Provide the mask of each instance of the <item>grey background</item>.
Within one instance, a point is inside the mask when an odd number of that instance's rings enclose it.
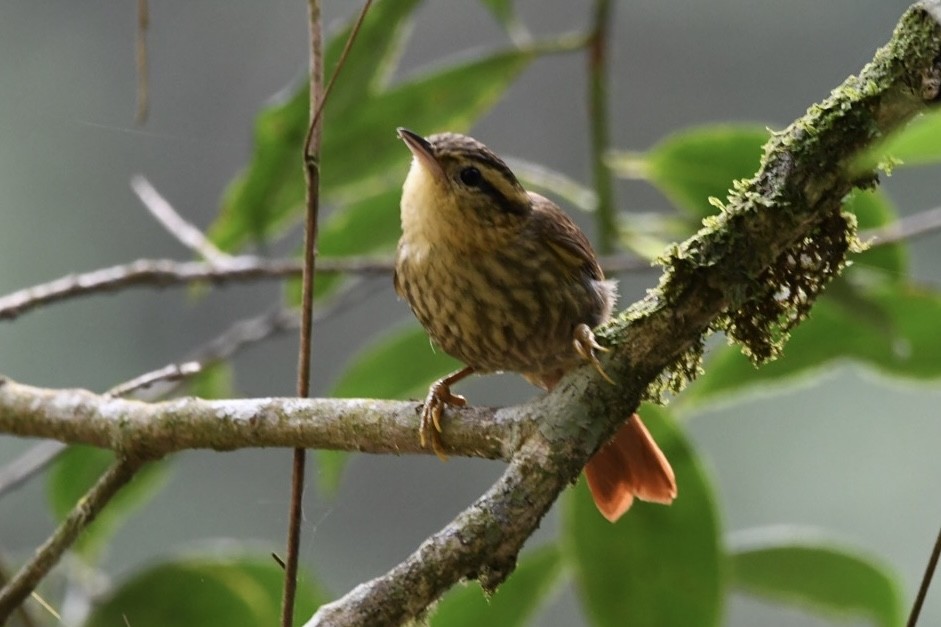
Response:
[[[133,128],[135,2],[0,1],[0,295],[62,275],[145,257],[186,257],[186,253],[143,211],[127,186],[130,175],[142,172],[187,217],[202,227],[212,221],[222,189],[249,158],[252,117],[269,97],[303,72],[306,50],[304,1],[153,2],[150,40],[152,116],[145,129]],[[717,486],[722,521],[729,532],[771,524],[812,525],[876,557],[900,573],[907,599],[914,593],[940,520],[938,386],[888,381],[851,366],[837,366],[789,388],[696,415],[687,427]],[[889,36],[906,2],[870,0],[800,0],[772,3],[722,0],[706,3],[649,0],[618,4],[612,31],[612,145],[641,150],[672,131],[710,121],[749,120],[781,128],[864,64]],[[205,298],[191,299],[184,290],[135,290],[58,305],[0,325],[0,372],[26,383],[104,389],[131,376],[174,361],[239,318],[257,313],[279,296],[274,285],[256,284],[215,290]],[[498,464],[462,460],[406,459],[360,456],[350,465],[337,500],[324,500],[312,486],[306,495],[303,562],[338,593],[389,568],[486,488],[502,469]],[[118,577],[180,546],[211,538],[242,538],[280,549],[285,525],[290,452],[273,450],[219,454],[202,452],[177,455],[168,487],[120,531],[103,565]],[[537,61],[472,132],[500,153],[539,161],[588,182],[584,57],[570,54]],[[473,48],[506,44],[504,35],[478,3],[436,1],[421,7],[400,75]],[[327,389],[352,351],[368,342],[371,334],[410,314],[381,280],[369,302],[315,330],[315,392]],[[0,502],[0,547],[13,557],[24,558],[51,530],[41,481],[36,480]],[[250,349],[237,358],[237,387],[244,396],[292,394],[296,343],[290,336]],[[519,1],[524,20],[537,35],[585,27],[591,9],[589,2]],[[726,613],[726,625],[830,625],[793,607],[765,605],[734,595]],[[885,185],[904,214],[937,205],[936,168],[899,171]],[[533,389],[510,376],[476,380],[464,388],[474,403],[511,403],[532,396]],[[666,202],[645,185],[621,184],[617,202],[626,210],[665,210]],[[584,624],[567,587],[535,623],[553,626]],[[937,237],[914,244],[914,273],[922,281],[938,284]],[[635,299],[656,277],[647,275],[623,281],[623,303]],[[326,3],[327,24],[335,25],[359,3]],[[33,443],[0,437],[0,464]],[[941,596],[934,589],[922,625],[941,624]],[[533,544],[553,537],[554,511]]]

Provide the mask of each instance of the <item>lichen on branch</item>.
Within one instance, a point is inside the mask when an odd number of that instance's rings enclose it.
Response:
[[[805,115],[780,132],[773,133],[765,147],[760,169],[752,179],[735,182],[725,202],[714,201],[721,212],[705,220],[700,231],[684,243],[670,247],[658,262],[666,268],[658,287],[612,322],[600,335],[630,355],[634,370],[653,374],[643,396],[657,400],[666,392],[676,393],[700,372],[705,336],[720,330],[758,365],[778,356],[792,328],[805,318],[824,287],[845,268],[848,253],[862,249],[856,236],[856,217],[842,209],[845,198],[855,188],[871,188],[879,182],[873,169],[860,171],[854,161],[859,152],[897,129],[938,100],[941,81],[941,4],[936,1],[915,4],[902,18],[891,40],[857,76],[851,76],[825,100],[810,107]],[[650,334],[669,340],[654,345],[643,338]]]

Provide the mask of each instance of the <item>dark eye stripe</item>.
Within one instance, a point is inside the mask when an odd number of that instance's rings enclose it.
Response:
[[[476,184],[476,189],[487,195],[500,209],[502,212],[520,216],[526,215],[529,209],[528,204],[521,204],[512,201],[505,196],[484,177],[482,177],[480,183]]]
[[[502,160],[495,156],[491,156],[487,154],[478,152],[466,153],[462,155],[465,159],[478,162],[490,170],[496,171],[515,187],[520,187],[520,186],[514,174]]]
[[[502,160],[480,143],[468,137],[451,134],[441,134],[430,137],[429,141],[435,149],[439,160],[446,161],[451,165],[456,163],[461,168],[454,179],[461,184],[486,195],[503,213],[520,216],[527,215],[530,210],[530,203],[525,191],[511,170]],[[463,180],[462,174],[467,171],[469,164],[476,164],[480,179],[475,179],[471,182]],[[500,191],[500,187],[514,190],[521,201],[513,201]],[[492,184],[496,177],[502,177],[499,187]]]
[[[465,160],[479,163],[483,167],[479,168],[480,180],[475,183],[474,187],[489,197],[500,209],[504,213],[521,216],[526,215],[529,210],[529,204],[514,202],[508,198],[495,186],[488,180],[488,176],[501,176],[512,187],[522,191],[522,187],[508,166],[500,159],[494,155],[482,152],[468,152],[461,155]]]

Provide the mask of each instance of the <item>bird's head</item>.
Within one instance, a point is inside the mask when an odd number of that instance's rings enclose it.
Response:
[[[397,132],[414,156],[404,185],[401,208],[403,231],[409,236],[472,246],[480,244],[483,237],[497,240],[518,230],[532,210],[531,198],[505,163],[484,145],[473,138],[454,133],[441,133],[425,137],[400,127]]]

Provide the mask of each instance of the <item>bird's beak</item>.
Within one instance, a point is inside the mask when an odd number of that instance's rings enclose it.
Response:
[[[447,178],[444,171],[434,155],[433,149],[430,143],[422,136],[406,128],[400,127],[397,130],[398,136],[404,141],[418,163],[434,175],[443,180]]]

